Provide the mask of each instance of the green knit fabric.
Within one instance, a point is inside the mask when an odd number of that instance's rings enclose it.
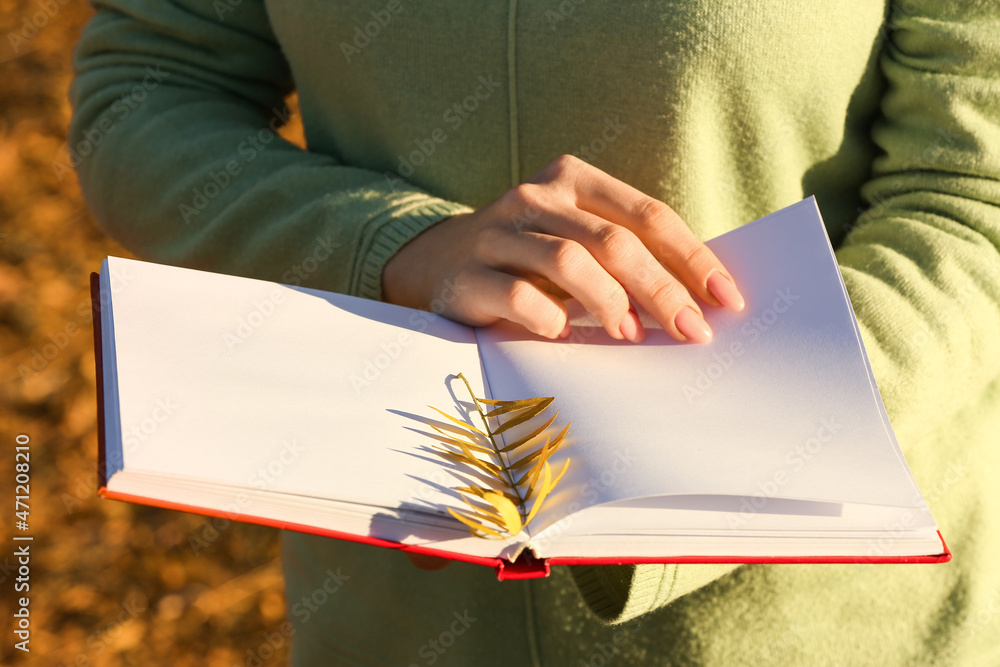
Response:
[[[1000,9],[996,0],[907,0],[894,4],[784,0],[766,3],[703,0],[620,3],[542,0],[431,3],[292,0],[94,0],[98,13],[84,31],[76,56],[70,149],[93,214],[110,233],[143,258],[381,298],[382,266],[407,240],[445,217],[485,205],[562,153],[572,153],[669,204],[705,239],[814,194],[825,216],[886,406],[909,463],[955,557],[949,565],[623,566],[556,568],[546,580],[498,583],[489,569],[459,563],[433,574],[415,569],[397,552],[295,533],[282,535],[295,664],[455,665],[884,665],[1000,665],[1000,381]],[[282,99],[294,87],[299,93],[309,153],[274,137],[283,118]]]

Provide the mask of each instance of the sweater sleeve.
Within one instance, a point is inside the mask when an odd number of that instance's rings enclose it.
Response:
[[[924,442],[921,435],[944,423],[1000,376],[1000,67],[1000,2],[931,0],[922,3],[902,2],[891,10],[888,26],[891,31],[879,61],[887,85],[872,137],[883,152],[871,166],[871,177],[861,192],[868,205],[836,253],[879,387],[904,454],[917,454]],[[731,571],[735,566],[677,565],[573,567],[574,579],[591,609],[606,622],[623,622],[665,605]],[[930,457],[914,456],[913,473],[922,487],[933,486],[941,472],[918,465]],[[962,542],[961,526],[951,526],[953,540]],[[958,458],[963,442],[952,443]]]
[[[400,247],[428,226],[469,208],[437,198],[405,182],[343,164],[336,156],[306,152],[277,136],[275,130],[288,119],[283,100],[293,87],[289,68],[273,35],[262,0],[243,0],[237,5],[189,0],[96,0],[97,13],[84,30],[75,53],[76,77],[70,90],[74,111],[68,147],[89,207],[102,228],[138,255],[148,260],[318,287],[379,300],[383,265]]]

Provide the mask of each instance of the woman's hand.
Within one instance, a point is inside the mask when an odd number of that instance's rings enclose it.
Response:
[[[629,294],[678,341],[708,342],[713,335],[692,293],[707,303],[740,311],[745,301],[722,264],[670,207],[577,158],[564,154],[543,170],[481,210],[448,218],[421,233],[391,258],[383,273],[383,294],[386,301],[415,308],[430,309],[451,319],[475,326],[485,326],[504,318],[551,339],[570,334],[563,298],[576,297],[614,338],[639,342],[646,337],[634,310],[630,308]]]

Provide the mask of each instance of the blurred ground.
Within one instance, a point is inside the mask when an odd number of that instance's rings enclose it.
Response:
[[[286,665],[288,641],[276,529],[210,520],[199,516],[99,499],[96,493],[96,409],[93,346],[89,300],[89,275],[108,254],[130,255],[103,235],[86,211],[73,173],[65,171],[72,47],[92,9],[79,0],[0,0],[0,425],[3,546],[0,550],[0,664],[89,665]],[[12,533],[34,536],[30,549],[30,654],[15,650],[11,624],[17,574]],[[30,436],[30,518],[28,531],[14,531],[14,447],[17,434]],[[284,134],[301,142],[301,129],[295,122]]]

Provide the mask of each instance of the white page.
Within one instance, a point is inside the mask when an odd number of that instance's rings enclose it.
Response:
[[[736,497],[720,495],[674,495],[639,498],[596,506],[573,514],[532,538],[535,544],[551,535],[627,534],[677,534],[682,532],[714,534],[732,537],[761,533],[809,536],[830,536],[866,533],[883,533],[890,529],[898,533],[936,535],[936,524],[927,508],[902,508],[893,506],[792,500],[777,498]]]
[[[560,423],[573,422],[565,454],[574,458],[560,497],[538,523],[543,527],[572,509],[571,501],[588,505],[650,495],[715,494],[918,507],[924,504],[890,429],[870,373],[840,274],[814,202],[811,198],[708,242],[735,278],[748,304],[743,313],[702,306],[716,337],[708,346],[675,342],[644,313],[648,339],[639,345],[613,339],[573,301],[573,333],[568,341],[548,341],[508,324],[476,330],[492,394],[499,399],[554,395]],[[566,488],[585,488],[582,501],[569,497]]]
[[[216,481],[220,483],[397,508],[401,499],[411,499],[410,507],[463,506],[452,488],[460,484],[450,465],[427,449],[436,441],[411,430],[432,431],[405,413],[433,419],[428,403],[458,416],[454,394],[468,402],[462,382],[445,383],[449,374],[463,372],[480,397],[485,391],[473,329],[432,314],[343,295],[111,257],[109,269],[123,276],[124,286],[113,295],[116,372],[125,469]]]

